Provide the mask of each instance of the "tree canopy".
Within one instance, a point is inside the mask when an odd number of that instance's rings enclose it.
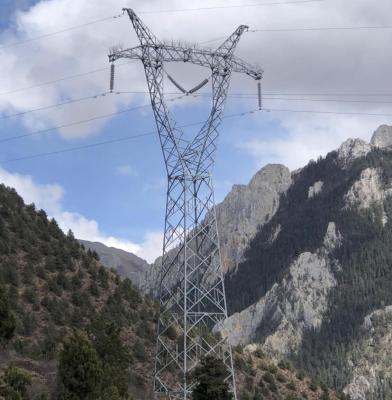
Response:
[[[195,385],[193,392],[193,400],[233,400],[233,395],[230,391],[229,385],[226,379],[229,375],[227,368],[222,360],[211,355],[207,355],[201,362],[192,375]]]

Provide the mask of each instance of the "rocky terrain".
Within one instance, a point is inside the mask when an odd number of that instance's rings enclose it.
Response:
[[[328,226],[322,247],[313,253],[305,252],[299,255],[290,266],[287,274],[280,283],[276,283],[259,301],[241,312],[231,315],[219,329],[224,336],[234,345],[240,344],[244,345],[255,342],[262,342],[268,354],[276,356],[286,356],[292,353],[296,353],[301,343],[304,330],[309,329],[317,329],[321,324],[322,319],[327,307],[327,301],[329,292],[337,283],[332,271],[338,267],[337,265],[332,266],[329,256],[331,252],[340,242],[339,234],[336,230],[335,223],[331,222]]]
[[[224,272],[237,268],[239,263],[242,261],[244,251],[255,235],[259,226],[264,224],[270,220],[278,209],[281,195],[285,193],[291,184],[291,174],[287,167],[275,164],[271,164],[266,166],[256,173],[251,180],[248,185],[234,185],[232,189],[226,197],[223,202],[217,205],[217,215],[218,227],[220,238],[221,254]]]
[[[234,344],[261,343],[264,351],[278,360],[283,357],[293,358],[294,362],[339,388],[343,388],[354,399],[382,399],[380,390],[386,392],[392,375],[389,366],[392,341],[386,329],[390,309],[379,307],[392,304],[391,284],[385,282],[392,274],[389,259],[392,248],[390,237],[392,167],[392,127],[382,126],[374,133],[370,144],[358,139],[349,139],[336,151],[296,172],[277,203],[277,208],[270,218],[259,220],[257,232],[251,234],[247,246],[240,248],[241,259],[235,259],[236,268],[225,274],[230,317],[219,329]],[[365,334],[369,321],[373,321],[371,329]],[[352,296],[344,291],[353,291]],[[237,254],[232,248],[230,254]]]
[[[281,359],[290,358],[294,364],[338,389],[342,389],[355,400],[384,399],[390,387],[391,371],[389,367],[392,342],[389,332],[392,300],[392,199],[392,127],[385,125],[377,128],[369,144],[360,139],[348,139],[337,150],[293,173],[282,165],[268,165],[260,170],[247,185],[236,185],[217,208],[217,214],[230,317],[222,326],[216,327],[234,345],[260,344],[265,352],[277,362]],[[131,266],[125,266],[128,261],[134,262],[133,258],[105,255],[106,249],[97,249],[103,261],[109,267],[119,268],[138,285],[143,286],[145,264],[141,262]],[[145,280],[150,288],[156,284],[156,272],[159,268],[159,258]]]
[[[382,398],[387,399],[392,397],[392,306],[388,306],[381,309],[377,310],[366,316],[362,326],[363,338],[360,342],[350,358],[350,362],[353,368],[352,373],[351,382],[345,387],[344,392],[351,396],[351,400],[365,400],[369,398]]]

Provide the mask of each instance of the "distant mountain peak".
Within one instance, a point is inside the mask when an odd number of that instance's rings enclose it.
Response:
[[[372,145],[379,148],[387,148],[392,146],[392,126],[385,125],[381,125],[374,133],[371,140],[371,145]]]

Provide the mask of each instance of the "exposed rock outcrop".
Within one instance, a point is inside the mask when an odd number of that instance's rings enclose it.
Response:
[[[275,164],[271,164],[266,166],[256,173],[251,180],[248,185],[234,185],[232,189],[222,202],[216,206],[216,211],[219,234],[220,246],[220,251],[223,271],[226,272],[237,267],[242,258],[244,251],[257,232],[258,227],[264,224],[270,220],[276,212],[279,206],[280,196],[287,191],[292,182],[291,174],[288,168],[282,165]],[[154,291],[159,274],[159,270],[161,265],[161,258],[158,258],[149,272],[147,278],[145,286],[147,291]]]
[[[366,333],[364,339],[350,361],[353,366],[352,378],[350,383],[345,387],[344,392],[349,394],[352,400],[367,400],[370,394],[378,391],[380,385],[385,385],[385,381],[392,381],[392,306],[390,306],[375,311],[366,317],[363,324],[363,329]],[[389,398],[386,394],[385,399]]]
[[[380,170],[373,168],[367,168],[361,172],[359,180],[355,182],[346,195],[345,200],[347,206],[354,206],[360,209],[365,209],[375,204],[381,204],[387,195],[391,193],[391,189],[387,188],[383,182],[382,179]]]
[[[340,167],[346,168],[356,159],[360,157],[366,156],[371,150],[371,145],[367,143],[364,140],[356,138],[358,139],[347,139],[340,147],[337,152],[338,157],[337,157]]]
[[[382,171],[375,168],[367,168],[361,172],[359,180],[354,183],[345,196],[345,201],[346,207],[356,207],[359,209],[368,209],[372,206],[378,206],[382,213],[382,222],[384,226],[387,221],[387,217],[384,208],[384,200],[392,194],[392,189],[391,184],[386,184],[382,178]]]
[[[258,226],[262,225],[269,221],[278,209],[281,194],[286,192],[291,184],[291,174],[286,166],[273,164],[266,166],[256,173],[248,185],[235,185],[226,197],[223,202],[217,205],[217,217],[221,249],[221,255],[224,271],[237,267],[242,258],[244,251],[251,239],[255,236]]]
[[[371,140],[371,145],[372,145],[379,148],[388,148],[392,146],[392,126],[385,125],[381,125],[374,133]]]
[[[314,197],[320,193],[321,193],[323,186],[323,182],[321,181],[317,181],[310,187],[309,188],[308,195],[308,199],[310,199]]]
[[[329,254],[341,241],[340,235],[336,230],[336,225],[332,221],[328,227],[324,240],[323,246],[315,253],[306,252],[299,255],[290,267],[287,276],[279,283],[274,284],[264,297],[254,304],[241,312],[231,315],[223,325],[216,328],[234,345],[240,344],[245,345],[255,341],[263,343],[264,349],[274,356],[281,356],[296,352],[301,342],[303,333],[306,329],[319,327],[327,306],[327,298],[329,291],[337,284],[333,272],[333,265],[334,261],[329,259]]]

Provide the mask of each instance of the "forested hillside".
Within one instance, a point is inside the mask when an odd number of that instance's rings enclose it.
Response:
[[[121,280],[117,274],[100,265],[97,255],[93,252],[85,250],[70,232],[65,236],[54,221],[48,219],[44,211],[37,211],[33,205],[26,205],[14,190],[0,186],[0,400],[11,400],[71,400],[100,400],[151,399],[157,305],[153,300],[140,294],[128,279]],[[337,399],[336,395],[319,381],[307,378],[305,372],[297,371],[287,362],[276,363],[260,350],[250,351],[237,347],[234,352],[239,400],[256,400]],[[169,332],[171,340],[183,340],[176,337],[176,332]]]
[[[3,344],[0,356],[0,369],[12,365],[25,369],[31,373],[33,385],[29,390],[30,398],[50,396],[68,399],[57,378],[58,362],[64,342],[79,354],[83,348],[89,349],[92,359],[96,358],[98,373],[106,377],[99,390],[93,395],[97,398],[102,395],[106,398],[124,398],[131,393],[141,398],[150,398],[152,358],[156,312],[154,301],[139,294],[129,280],[122,280],[113,272],[100,265],[95,253],[85,250],[71,233],[64,235],[53,219],[49,221],[44,211],[36,211],[33,205],[26,205],[14,190],[0,186],[0,280],[3,296],[3,310],[9,303],[9,313],[14,317],[0,321]],[[69,374],[69,364],[65,363],[62,370],[63,375]],[[8,320],[8,327],[2,322]]]

